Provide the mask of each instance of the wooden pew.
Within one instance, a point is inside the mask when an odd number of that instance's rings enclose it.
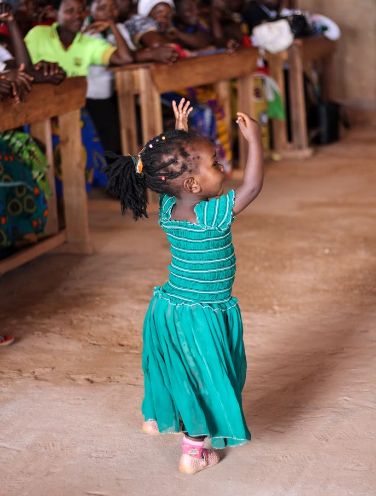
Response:
[[[252,113],[253,97],[253,85],[252,74],[256,67],[258,53],[255,48],[250,49],[242,49],[231,54],[227,53],[217,54],[180,60],[173,65],[155,64],[135,64],[119,68],[114,68],[119,108],[121,128],[122,149],[124,154],[136,154],[138,151],[135,110],[135,95],[140,97],[142,137],[144,143],[154,136],[162,132],[162,116],[160,96],[163,92],[184,90],[185,88],[208,84],[215,84],[217,94],[225,109],[227,126],[231,137],[230,80],[236,79],[238,87],[238,110]],[[240,164],[244,165],[245,161],[246,147],[242,137],[240,143]]]
[[[35,85],[25,101],[18,104],[10,101],[0,102],[0,133],[27,124],[31,124],[31,134],[42,141],[45,145],[49,166],[49,178],[53,193],[48,205],[49,215],[46,232],[37,243],[21,250],[0,262],[0,274],[7,272],[65,243],[64,252],[88,254],[92,252],[92,246],[89,235],[87,197],[85,185],[85,163],[82,153],[80,115],[80,109],[85,105],[86,89],[86,78],[71,78],[56,86],[47,84]],[[54,185],[54,174],[50,119],[57,116],[60,130],[61,165],[64,184],[64,198],[65,230],[58,231],[58,227],[56,197]]]
[[[325,66],[329,58],[334,52],[336,44],[324,37],[309,37],[307,38],[297,39],[288,50],[272,55],[267,55],[272,77],[276,80],[282,91],[283,101],[285,90],[283,68],[287,61],[289,68],[288,74],[289,88],[290,110],[292,133],[292,143],[288,143],[286,121],[279,121],[275,120],[273,123],[273,131],[275,150],[285,157],[300,158],[305,158],[311,156],[313,151],[309,146],[306,118],[304,91],[304,71],[310,68],[315,63],[322,62],[323,66],[323,71],[325,74]]]

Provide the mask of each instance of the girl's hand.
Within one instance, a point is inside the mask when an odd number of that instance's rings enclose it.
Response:
[[[190,101],[183,98],[179,101],[179,105],[177,105],[175,99],[172,103],[172,105],[175,117],[175,130],[181,130],[188,131],[188,117],[194,108],[190,106]]]
[[[260,140],[260,127],[257,121],[256,121],[246,114],[241,112],[237,112],[237,117],[236,121],[244,138],[249,142],[255,139]]]

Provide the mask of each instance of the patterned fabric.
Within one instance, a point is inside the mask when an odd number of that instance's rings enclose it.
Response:
[[[48,163],[46,157],[34,140],[28,133],[12,130],[0,134],[0,138],[6,143],[7,143],[17,158],[29,166],[31,170],[33,178],[37,183],[39,188],[43,191],[47,199],[51,197],[51,189],[47,177]]]
[[[171,213],[176,201],[174,197],[162,196],[160,204],[160,224],[171,246],[172,259],[169,268],[170,274],[168,282],[161,287],[156,287],[144,321],[143,344],[144,398],[142,409],[145,420],[156,420],[160,432],[178,432],[184,424],[184,430],[192,436],[206,435],[211,437],[213,449],[239,445],[249,441],[250,435],[243,415],[241,395],[246,375],[246,361],[244,349],[242,320],[236,298],[230,296],[235,273],[235,258],[231,235],[231,226],[233,218],[234,190],[226,195],[197,204],[195,208],[197,223],[171,219]]]
[[[36,235],[43,232],[47,219],[48,213],[46,200],[42,190],[33,176],[33,171],[31,166],[17,158],[7,142],[0,138],[0,250],[27,241],[36,241]]]
[[[130,48],[134,50],[137,48],[140,48],[140,38],[148,32],[153,31],[157,31],[158,29],[157,23],[150,17],[145,16],[141,15],[133,15],[129,20],[125,21],[124,25],[127,31],[129,32],[134,48]]]

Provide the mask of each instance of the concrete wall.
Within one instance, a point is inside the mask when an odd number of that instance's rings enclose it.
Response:
[[[376,0],[297,0],[295,5],[299,8],[328,16],[340,26],[342,34],[330,71],[330,93],[331,97],[344,103],[355,110],[366,110],[376,114]]]

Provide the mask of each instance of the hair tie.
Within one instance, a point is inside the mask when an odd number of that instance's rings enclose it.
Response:
[[[143,164],[140,153],[136,156],[130,155],[131,158],[135,167],[136,172],[137,174],[141,174],[143,171]]]

